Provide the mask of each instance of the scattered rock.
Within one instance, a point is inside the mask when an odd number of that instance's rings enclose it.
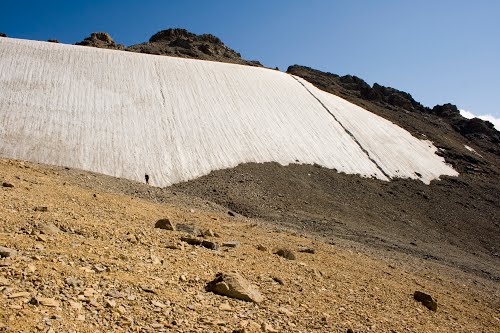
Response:
[[[264,246],[260,244],[259,243],[256,247],[259,251],[263,251],[264,252],[269,250]]]
[[[190,245],[199,246],[202,244],[203,240],[201,239],[196,238],[192,237],[181,237],[180,239],[181,241],[186,243]]]
[[[294,255],[293,251],[286,249],[280,249],[276,251],[275,254],[289,260],[295,260],[296,258],[295,253]]]
[[[432,311],[437,311],[437,302],[433,299],[431,295],[419,291],[415,291],[414,295],[414,299],[422,304]]]
[[[59,40],[55,39],[48,39],[48,42],[53,43],[60,43]]]
[[[219,249],[219,245],[216,243],[211,241],[203,240],[201,244],[201,246],[202,246],[208,249],[213,250],[217,250]]]
[[[236,216],[235,215],[235,213],[231,211],[228,211],[228,215],[232,217]]]
[[[151,304],[159,308],[163,308],[162,309],[166,307],[167,307],[167,305],[162,303],[163,302],[156,301],[152,301]]]
[[[315,254],[316,250],[314,248],[306,247],[299,247],[298,252],[313,254]]]
[[[354,332],[350,327],[348,330],[347,328],[347,333],[354,333]]]
[[[176,230],[190,234],[194,236],[203,236],[203,234],[202,230],[195,226],[186,224],[180,224],[176,225]]]
[[[82,41],[75,44],[76,45],[88,46],[101,48],[122,50],[126,49],[124,45],[115,43],[109,34],[105,32],[93,32],[90,36],[86,38]]]
[[[0,33],[0,37],[9,37],[4,33]]]
[[[7,279],[5,278],[0,276],[0,286],[8,286],[12,283]]]
[[[37,298],[33,298],[30,300],[30,304],[35,305],[40,305],[50,307],[57,307],[59,306],[59,302],[52,298],[36,297]]]
[[[216,235],[212,229],[208,229],[204,231],[203,234],[204,237],[215,237]]]
[[[138,242],[138,241],[137,237],[133,234],[132,233],[128,233],[126,237],[127,241],[128,241],[134,244]]]
[[[44,212],[48,212],[48,207],[46,206],[38,206],[40,207],[35,207],[34,209],[35,211]]]
[[[61,231],[59,228],[52,223],[48,222],[40,222],[36,224],[34,229],[37,231],[42,234],[48,235],[52,235],[60,233]]]
[[[293,314],[291,311],[284,307],[279,307],[278,310],[278,312],[285,315],[289,317],[294,315]]]
[[[224,247],[226,247],[235,248],[240,246],[240,242],[238,241],[228,241],[230,242],[225,242],[221,245]]]
[[[10,299],[21,298],[25,298],[30,296],[30,293],[28,292],[16,292],[18,293],[14,293],[10,295],[9,296]]]
[[[158,220],[155,224],[155,228],[174,231],[176,230],[175,225],[167,218],[163,219]]]
[[[262,302],[264,299],[258,290],[253,286],[242,276],[237,272],[232,272],[228,273],[218,273],[215,279],[207,284],[205,289],[216,294],[247,301],[258,303]]]
[[[17,251],[16,250],[1,246],[0,247],[0,257],[3,258],[14,257],[17,255]]]
[[[8,182],[3,182],[2,186],[8,188],[13,188],[14,186],[14,185]]]
[[[106,300],[105,301],[106,306],[111,308],[115,308],[116,306],[117,305],[115,300],[108,299]]]

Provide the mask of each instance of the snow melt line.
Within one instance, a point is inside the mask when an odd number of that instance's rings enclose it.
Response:
[[[369,160],[373,163],[380,172],[389,179],[392,179],[388,173],[386,173],[376,160],[370,156],[369,152],[365,149],[352,132],[343,125],[339,120],[329,109],[324,103],[299,80],[293,75],[290,75],[293,79],[297,81],[306,91],[318,101],[321,105],[333,118],[344,130],[353,140],[365,154]]]

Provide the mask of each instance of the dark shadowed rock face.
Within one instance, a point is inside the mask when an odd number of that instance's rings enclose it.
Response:
[[[242,59],[240,54],[226,46],[220,39],[210,34],[197,35],[184,29],[167,29],[159,32],[152,36],[148,42],[131,46],[127,48],[128,51],[152,54],[173,56],[186,58],[190,58],[248,65],[255,66],[262,66],[259,62],[253,61],[249,61]]]
[[[124,45],[115,43],[109,34],[105,32],[93,32],[90,36],[86,38],[82,41],[76,43],[76,45],[89,46],[93,47],[111,49],[122,50],[126,49]]]
[[[4,33],[0,33],[0,37],[9,37]]]

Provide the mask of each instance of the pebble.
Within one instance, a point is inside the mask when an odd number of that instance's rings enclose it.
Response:
[[[227,303],[222,303],[219,307],[220,310],[225,311],[233,311],[233,308],[226,302]]]
[[[16,292],[18,293],[14,293],[10,295],[9,296],[10,299],[21,298],[25,298],[30,296],[30,292]]]
[[[240,246],[240,242],[238,241],[228,241],[230,242],[225,242],[221,245],[224,247],[236,248]]]

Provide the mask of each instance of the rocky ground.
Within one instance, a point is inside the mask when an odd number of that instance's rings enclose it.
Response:
[[[0,189],[0,246],[4,247],[0,261],[0,331],[29,332],[346,332],[350,329],[355,332],[498,332],[500,312],[498,283],[445,265],[403,254],[398,257],[373,255],[361,243],[338,240],[338,244],[328,244],[305,233],[301,234],[237,214],[213,203],[167,189],[155,189],[145,185],[86,172],[0,159],[0,179],[4,183]],[[264,298],[256,303],[219,295],[205,290],[206,286],[220,272],[226,273],[237,270]],[[415,290],[427,293],[437,300],[437,311],[431,311],[413,298]],[[166,218],[181,231],[155,228],[157,221]],[[290,250],[295,258],[286,259],[274,253],[281,249]],[[197,239],[206,241],[201,245],[188,245]]]

